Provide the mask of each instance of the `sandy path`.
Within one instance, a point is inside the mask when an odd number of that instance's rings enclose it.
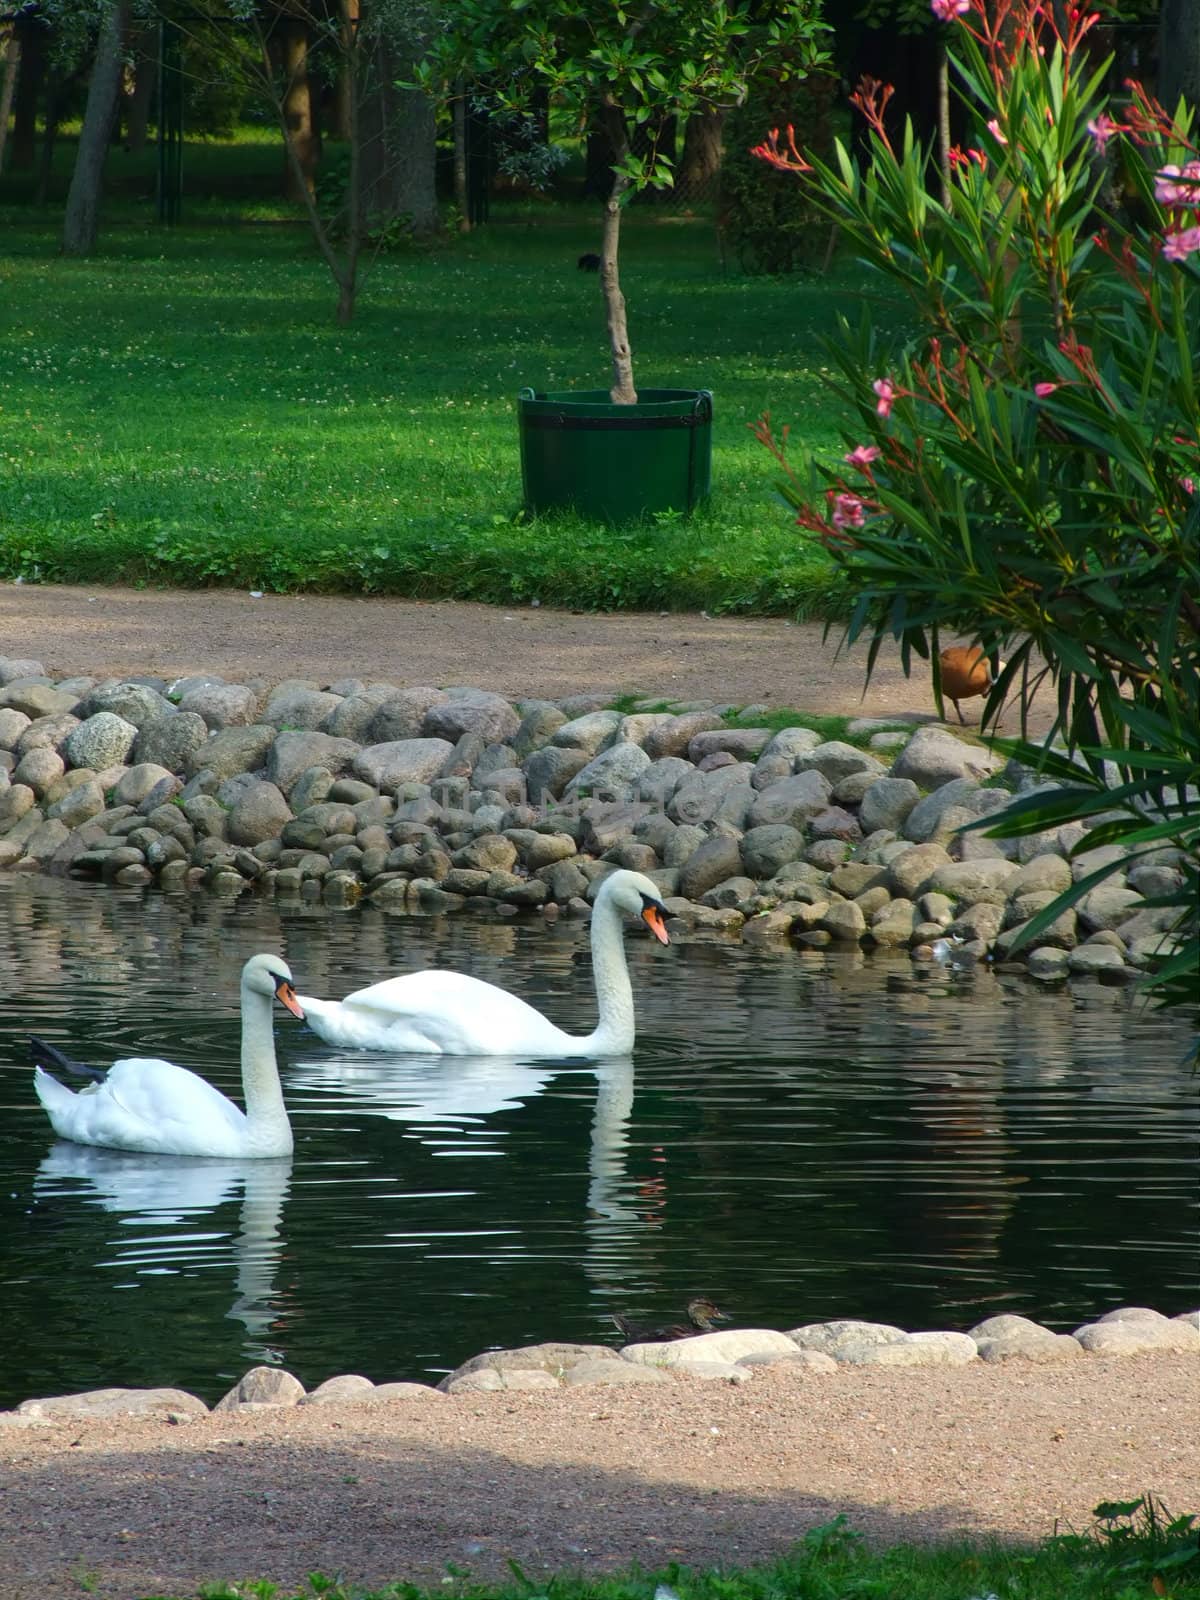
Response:
[[[892,1370],[761,1371],[744,1387],[686,1379],[651,1391],[580,1388],[553,1392],[403,1399],[358,1408],[326,1407],[212,1416],[179,1427],[162,1422],[87,1423],[0,1434],[0,1520],[5,1600],[67,1600],[83,1575],[99,1600],[192,1592],[205,1580],[263,1575],[286,1582],[314,1568],[372,1585],[401,1577],[437,1582],[450,1560],[481,1578],[502,1574],[509,1555],[527,1569],[748,1562],[782,1552],[807,1529],[845,1511],[852,1526],[885,1543],[970,1537],[1041,1538],[1066,1521],[1082,1529],[1097,1502],[1155,1491],[1176,1513],[1200,1508],[1200,1366],[1194,1357],[1084,1357],[1071,1365]]]
[[[677,699],[710,698],[737,704],[768,703],[822,714],[885,715],[934,711],[926,673],[905,679],[895,649],[885,649],[864,697],[865,648],[838,654],[839,627],[825,641],[820,623],[793,624],[781,618],[709,617],[702,614],[576,613],[545,608],[502,609],[472,603],[407,601],[387,598],[252,596],[242,591],[173,591],[7,584],[0,588],[0,656],[35,657],[55,676],[151,673],[167,677],[208,670],[235,681],[261,678],[270,684],[295,676],[330,682],[347,675],[406,684],[472,684],[515,695],[555,698],[588,691],[613,695],[629,691]],[[970,719],[977,718],[979,701],[963,706]]]

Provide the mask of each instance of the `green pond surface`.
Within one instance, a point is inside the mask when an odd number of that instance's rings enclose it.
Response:
[[[277,1007],[275,1038],[297,1145],[290,1161],[191,1161],[108,1152],[57,1141],[34,1096],[27,1041],[32,1032],[99,1066],[129,1053],[167,1056],[238,1097],[240,965],[259,949],[284,953],[302,992],[336,999],[367,982],[428,965],[458,968],[516,991],[574,1032],[595,1021],[586,930],[569,923],[432,919],[116,891],[7,874],[0,889],[0,1404],[106,1385],[179,1385],[214,1401],[252,1364],[283,1364],[310,1387],[338,1372],[430,1382],[478,1351],[550,1339],[619,1343],[610,1313],[675,1321],[692,1293],[711,1294],[739,1325],[786,1328],[841,1316],[958,1330],[999,1311],[1019,1312],[1066,1331],[1122,1303],[1174,1313],[1195,1308],[1200,1213],[1195,1160],[1200,1118],[1184,1020],[1146,1011],[1126,992],[1087,986],[1049,991],[986,969],[914,975],[907,956],[754,951],[718,941],[659,948],[639,929],[627,938],[640,1022],[634,1057],[600,1064],[418,1058],[335,1051]]]

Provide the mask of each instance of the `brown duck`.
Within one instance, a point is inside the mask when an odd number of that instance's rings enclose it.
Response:
[[[955,707],[960,723],[965,723],[959,700],[987,695],[993,683],[991,665],[980,646],[951,646],[940,652],[940,679],[943,694]]]
[[[652,1326],[635,1322],[617,1313],[612,1314],[614,1321],[627,1343],[667,1342],[694,1336],[699,1333],[714,1331],[714,1324],[730,1320],[728,1315],[720,1310],[713,1301],[705,1297],[695,1297],[687,1303],[686,1312],[689,1322],[662,1326]]]

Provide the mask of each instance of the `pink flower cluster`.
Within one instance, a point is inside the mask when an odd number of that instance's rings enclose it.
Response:
[[[836,494],[833,511],[830,519],[834,528],[841,529],[863,527],[865,520],[865,509],[862,500],[852,494],[843,492]]]
[[[872,388],[877,397],[876,411],[881,418],[888,418],[898,391],[890,379],[885,377],[876,380],[872,383]]]
[[[1091,136],[1097,154],[1104,155],[1109,142],[1117,133],[1122,131],[1121,125],[1113,120],[1106,112],[1102,112],[1094,119],[1087,122],[1087,131]]]
[[[1188,256],[1200,250],[1200,226],[1193,227],[1164,235],[1163,246],[1163,256],[1165,260],[1176,262],[1185,260]]]
[[[936,18],[944,22],[954,21],[958,17],[964,15],[970,10],[970,0],[931,0],[931,9]]]
[[[972,164],[977,165],[981,171],[986,171],[988,163],[986,154],[974,147],[969,148],[965,151],[957,146],[952,146],[948,152],[948,158],[952,168],[960,168],[969,169]]]
[[[1174,208],[1200,208],[1200,160],[1187,162],[1182,168],[1176,165],[1166,165],[1155,175],[1155,196],[1161,204]]]
[[[1189,255],[1200,251],[1200,160],[1191,160],[1181,167],[1173,164],[1166,165],[1155,175],[1155,196],[1160,203],[1176,212],[1174,231],[1164,233],[1163,254],[1165,260],[1176,262],[1185,260]],[[1188,227],[1178,225],[1190,221]]]

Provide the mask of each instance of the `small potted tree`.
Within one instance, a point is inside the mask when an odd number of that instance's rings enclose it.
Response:
[[[612,187],[605,202],[599,276],[611,346],[611,388],[549,394],[526,388],[518,400],[525,502],[535,512],[568,507],[608,520],[621,521],[663,509],[688,510],[709,492],[712,396],[704,389],[637,389],[619,272],[620,223],[624,206],[638,191],[672,185],[672,155],[652,130],[684,122],[691,114],[741,102],[764,64],[801,76],[824,59],[818,0],[505,0],[455,0],[444,30],[432,41],[422,73],[427,88],[463,80],[485,83],[502,106],[521,110],[541,95],[577,116],[578,126],[604,132],[614,154]]]

